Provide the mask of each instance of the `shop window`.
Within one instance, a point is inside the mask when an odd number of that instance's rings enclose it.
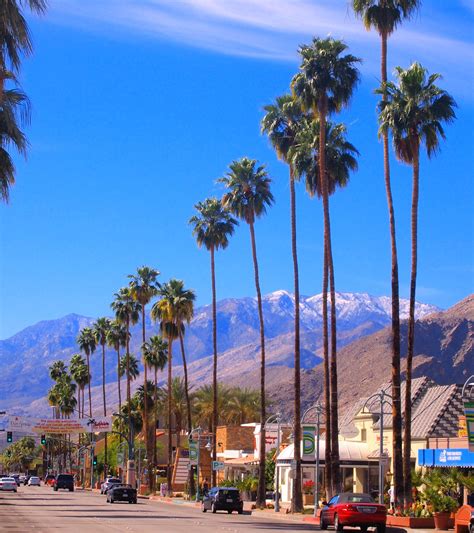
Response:
[[[361,440],[362,442],[366,442],[367,440],[367,431],[364,427],[362,430],[361,428]]]

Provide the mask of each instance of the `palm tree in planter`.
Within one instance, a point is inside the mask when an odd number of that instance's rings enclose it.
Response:
[[[213,422],[212,427],[213,437],[213,441],[216,442],[216,430],[218,423],[217,394],[218,390],[217,385],[217,320],[215,270],[215,252],[220,249],[226,249],[229,243],[229,237],[233,235],[237,222],[217,198],[208,198],[202,202],[198,202],[194,207],[199,214],[192,216],[189,222],[193,228],[193,233],[199,247],[203,246],[210,252],[213,326]],[[212,471],[212,485],[216,486],[216,472]],[[212,458],[215,462],[217,452],[216,447],[213,447]]]
[[[259,483],[257,498],[257,506],[265,507],[265,494],[266,490],[265,483],[265,431],[264,427],[266,419],[265,392],[265,345],[264,324],[258,265],[254,225],[256,219],[264,215],[268,206],[272,205],[274,199],[270,189],[271,180],[263,166],[257,166],[257,161],[245,157],[240,160],[231,163],[227,174],[219,180],[228,190],[222,198],[222,204],[234,215],[248,224],[250,232],[251,244],[260,328],[261,359],[260,380],[261,407],[260,418],[261,429],[260,434]]]
[[[121,386],[120,363],[121,359],[120,354],[120,348],[126,346],[127,342],[127,332],[125,327],[117,320],[110,322],[110,328],[107,334],[107,338],[106,338],[108,346],[114,348],[117,353],[117,382],[118,390],[119,412],[121,409],[122,402],[121,395]]]
[[[157,419],[158,388],[157,379],[158,371],[162,371],[165,367],[168,359],[168,343],[159,335],[150,337],[149,341],[145,343],[143,352],[144,358],[144,363],[154,370],[154,379],[153,424],[154,429],[153,438],[153,463],[156,468],[157,462],[157,441],[156,437]]]
[[[331,344],[330,371],[331,405],[331,475],[333,486],[332,493],[339,493],[341,488],[338,435],[337,350],[337,340],[335,288],[329,209],[329,193],[326,169],[326,122],[329,116],[348,104],[359,79],[359,72],[355,65],[361,60],[350,54],[344,54],[348,47],[341,41],[330,38],[323,39],[314,38],[311,45],[302,45],[299,50],[302,60],[299,73],[295,75],[292,81],[292,93],[299,98],[304,108],[310,110],[320,118],[320,131],[319,164],[321,179],[324,221],[323,303],[323,343],[328,345],[327,280],[328,273],[331,299]]]
[[[424,144],[429,159],[437,153],[441,139],[445,139],[445,133],[442,124],[454,122],[456,104],[452,96],[436,85],[439,74],[428,75],[428,71],[416,61],[406,70],[400,67],[396,69],[397,83],[387,83],[377,91],[382,94],[386,94],[386,99],[380,103],[380,135],[386,135],[389,129],[392,133],[394,150],[398,159],[412,166],[413,181],[411,217],[411,273],[406,376],[404,447],[404,499],[411,500],[411,391],[412,369],[415,335],[415,307],[417,272],[418,232],[418,207],[419,193],[420,147]]]
[[[301,411],[300,338],[299,275],[297,251],[296,222],[295,172],[291,161],[288,156],[290,148],[294,145],[296,136],[302,125],[304,115],[299,101],[291,95],[287,94],[276,98],[275,104],[267,105],[264,109],[266,114],[262,120],[261,127],[262,133],[266,133],[279,158],[286,162],[289,166],[290,200],[290,214],[291,236],[294,282],[294,306],[295,310],[294,325],[294,414],[293,421],[295,442],[301,442]],[[301,451],[299,446],[295,446],[295,454],[294,458],[296,463],[292,500],[292,512],[302,512],[303,506],[301,487],[302,483],[301,464]]]
[[[96,350],[97,344],[93,329],[88,327],[84,327],[81,331],[76,341],[81,351],[85,353],[86,357],[88,373],[91,377],[90,364],[90,356]],[[91,385],[91,379],[89,379],[88,384],[89,410],[89,416],[92,417]]]
[[[102,382],[103,404],[103,412],[104,416],[107,416],[106,394],[105,386],[106,380],[106,370],[105,347],[107,343],[107,336],[111,327],[111,320],[105,317],[101,317],[94,323],[93,328],[94,333],[97,344],[101,346],[102,350]],[[108,462],[107,445],[108,441],[107,437],[107,433],[105,433],[104,446],[104,475],[107,476],[107,460]]]
[[[157,294],[159,286],[157,279],[160,273],[158,270],[145,266],[137,268],[137,274],[129,275],[130,281],[129,285],[131,295],[135,301],[139,303],[141,307],[142,331],[142,350],[146,340],[146,327],[145,318],[146,306]],[[152,443],[149,434],[147,404],[145,401],[144,408],[144,429],[147,455],[150,459],[153,454],[151,447]],[[152,492],[154,491],[154,485],[155,477],[151,468],[149,471],[149,487]],[[147,368],[145,364],[144,373],[144,381],[145,395],[147,395],[147,382],[148,384]]]
[[[112,302],[111,307],[115,314],[115,320],[125,326],[126,334],[126,340],[125,371],[127,386],[127,404],[131,406],[131,372],[129,367],[130,365],[130,327],[138,322],[141,308],[140,304],[133,299],[130,288],[128,287],[122,287],[114,296],[114,301]],[[131,434],[129,431],[129,438],[131,438]],[[133,379],[136,379],[136,375]]]
[[[383,142],[384,177],[389,219],[391,246],[391,270],[392,316],[391,320],[392,336],[392,384],[393,410],[392,414],[394,434],[393,452],[394,460],[394,485],[396,502],[403,487],[402,452],[402,427],[400,385],[400,337],[399,292],[398,259],[397,249],[395,215],[391,185],[388,130],[382,134]],[[422,0],[353,0],[352,4],[355,13],[360,16],[367,30],[374,28],[381,37],[381,77],[382,87],[387,81],[387,48],[388,38],[404,20],[409,19],[420,5]],[[411,475],[409,469],[404,481],[410,485]],[[385,89],[382,94],[382,100],[386,101],[387,97]],[[411,494],[410,488],[407,494]]]

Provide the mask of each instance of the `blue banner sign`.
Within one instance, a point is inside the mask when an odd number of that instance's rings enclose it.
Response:
[[[467,449],[458,449],[444,448],[442,449],[422,449],[418,450],[418,462],[419,466],[423,466],[432,467],[436,466],[441,467],[474,467],[474,453]]]

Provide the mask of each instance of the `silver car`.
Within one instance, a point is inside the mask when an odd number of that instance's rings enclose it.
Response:
[[[4,477],[0,478],[0,491],[10,491],[17,492],[17,485],[16,480],[12,477]]]

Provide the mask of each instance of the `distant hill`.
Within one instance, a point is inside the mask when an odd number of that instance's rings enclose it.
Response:
[[[51,384],[48,374],[48,367],[54,360],[61,359],[68,360],[77,351],[76,338],[81,328],[92,325],[94,319],[73,314],[58,319],[43,321],[27,328],[8,339],[0,341],[0,361],[2,372],[0,383],[0,394],[3,406],[26,406],[32,401],[45,395]],[[232,380],[247,373],[252,374],[258,372],[259,346],[259,330],[256,298],[242,298],[238,299],[226,299],[218,302],[219,378],[225,380]],[[294,315],[293,295],[285,291],[277,291],[265,296],[263,300],[267,345],[267,359],[269,376],[284,373],[293,363],[293,345],[292,334]],[[390,321],[390,298],[351,293],[337,293],[338,343],[342,346],[385,327]],[[210,379],[212,344],[212,306],[205,306],[197,309],[193,320],[186,331],[186,346],[193,382],[204,382]],[[320,362],[322,317],[321,310],[321,294],[301,298],[302,364],[305,369],[314,368]],[[113,402],[116,373],[116,355],[109,350],[107,354],[107,377],[109,393]],[[96,352],[91,358],[93,384],[98,384],[101,378],[100,353]],[[141,333],[139,324],[132,329],[131,350],[138,355],[141,342]],[[416,308],[417,316],[422,317],[440,310],[433,306],[419,303]],[[147,315],[147,333],[152,335],[157,333],[157,327]],[[408,300],[400,300],[402,318],[408,317]],[[179,364],[179,350],[175,349],[176,363]]]
[[[446,311],[436,312],[422,318],[416,322],[413,373],[414,377],[426,376],[439,384],[463,383],[469,376],[474,374],[474,295],[471,295]],[[361,397],[366,397],[377,391],[380,386],[390,380],[391,356],[391,332],[389,327],[354,341],[340,350],[338,356],[339,393],[341,411]],[[322,392],[323,374],[321,366],[302,373],[302,404],[307,407],[316,401]],[[289,414],[292,407],[289,401],[293,397],[292,376],[284,373],[280,379],[274,377],[270,395],[283,411]],[[401,324],[402,357],[406,358],[407,340],[407,321]],[[242,375],[238,379],[245,382],[249,382],[250,376]]]

